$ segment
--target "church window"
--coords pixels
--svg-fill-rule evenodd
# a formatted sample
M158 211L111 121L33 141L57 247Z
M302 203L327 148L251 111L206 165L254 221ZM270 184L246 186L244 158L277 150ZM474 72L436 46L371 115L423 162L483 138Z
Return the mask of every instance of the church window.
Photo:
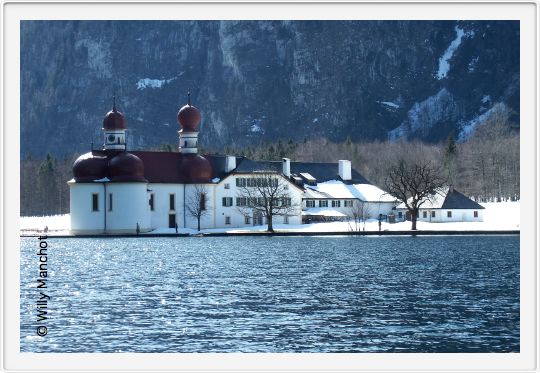
M341 201L339 200L332 200L332 207L341 207Z
M478 211L474 211L474 218L478 218Z
M328 207L328 201L326 200L320 200L319 203L319 207Z
M427 211L423 211L423 218L427 218Z
M431 217L434 218L435 218L436 214L436 212L435 211L431 211Z
M99 206L98 202L99 202L98 196L100 196L96 193L95 193L93 194L92 195L92 211L94 212L99 211Z
M205 193L201 193L200 198L200 209L201 211L205 211L206 209L206 195Z
M170 210L175 210L175 194L171 194L169 195L170 199L169 197L170 206Z
M230 216L226 216L225 219L225 223L226 225L230 225L231 223L231 218Z
M230 189L230 184L229 183L225 183L224 185L224 189Z
M315 201L313 200L306 200L306 206L307 208L311 208L315 207Z
M109 202L108 211L112 211L113 209L113 194L111 193L109 193Z
M353 201L351 200L345 200L344 203L344 207L353 207Z
M154 211L154 193L150 194L149 204L150 206L150 210L153 211Z
M250 216L245 216L245 224L250 224L251 222L251 220Z
M452 211L447 211L447 217L450 218L452 217Z
M231 197L223 197L222 200L222 206L227 207L231 207L233 204L233 198Z

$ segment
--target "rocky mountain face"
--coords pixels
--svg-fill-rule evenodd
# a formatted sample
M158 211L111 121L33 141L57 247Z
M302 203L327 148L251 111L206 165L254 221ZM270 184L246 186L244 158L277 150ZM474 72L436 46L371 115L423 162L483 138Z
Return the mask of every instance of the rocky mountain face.
M186 102L186 91L191 90L193 104L200 109L203 117L199 137L204 147L219 148L226 145L245 146L279 139L296 141L321 136L334 141L342 141L349 137L354 141L417 138L434 143L446 138L451 131L463 142L491 113L506 110L515 126L519 126L519 22L510 21L184 21L21 21L21 155L68 154L85 152L93 141L96 147L102 143L101 126L104 115L112 106L112 95L116 94L119 109L126 115L129 129L128 148L143 149L165 143L178 143L176 113Z

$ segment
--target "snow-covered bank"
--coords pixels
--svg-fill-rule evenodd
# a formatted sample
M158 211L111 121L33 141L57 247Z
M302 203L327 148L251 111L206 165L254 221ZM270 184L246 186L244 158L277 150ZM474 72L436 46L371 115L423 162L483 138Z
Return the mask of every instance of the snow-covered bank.
M70 226L70 214L62 214L64 215L40 216L20 217L20 229L21 233L43 232L46 226L50 233L61 234L69 234Z
M420 230L443 231L493 231L520 230L520 206L519 202L481 203L486 209L484 213L484 222L454 222L440 223L418 222L417 227ZM69 234L70 224L69 214L39 217L20 217L20 232L26 234L40 232L47 226L50 234ZM296 225L277 224L273 226L276 231L291 232L346 232L355 230L354 223L342 222L329 222L327 223L319 223ZM266 231L267 225L236 228L203 229L200 233L193 229L178 229L178 233L196 234L201 233L229 233L262 232ZM411 222L407 221L393 224L382 222L382 231L408 231L411 227ZM378 220L372 219L365 223L365 231L378 231ZM154 234L175 234L175 228L160 228L150 232Z

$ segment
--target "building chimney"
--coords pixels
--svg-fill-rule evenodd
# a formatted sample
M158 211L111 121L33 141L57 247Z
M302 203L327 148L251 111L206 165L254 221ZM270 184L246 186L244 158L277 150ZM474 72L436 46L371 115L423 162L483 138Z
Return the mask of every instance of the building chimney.
M339 160L339 168L338 170L340 178L344 181L348 181L351 180L351 162L348 160Z
M288 158L284 158L282 159L283 161L282 172L284 176L289 177L290 177L290 159Z
M236 157L234 156L226 156L225 163L225 172L228 173L233 171L236 167Z

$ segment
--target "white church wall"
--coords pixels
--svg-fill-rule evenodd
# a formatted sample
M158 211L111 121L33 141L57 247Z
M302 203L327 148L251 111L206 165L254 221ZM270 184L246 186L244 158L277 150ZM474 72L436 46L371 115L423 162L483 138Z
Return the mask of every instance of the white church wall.
M146 232L151 230L150 218L147 194L147 183L107 183L106 207L107 221L107 232L112 233L135 233L138 223L140 232ZM110 196L112 196L112 206L110 206Z
M185 206L182 201L185 211L186 221L185 228L197 229L198 225L196 216L194 216L189 212L188 207L191 201L190 200L192 196L195 196L197 186L203 186L206 192L206 213L201 216L200 227L202 229L207 229L214 228L214 218L215 202L214 191L216 186L213 184L186 184L185 189Z
M169 215L174 215L179 228L185 227L183 206L184 194L184 190L185 186L183 184L161 183L148 184L147 201L149 201L153 193L154 208L153 211L150 211L151 227L152 229L169 227ZM170 209L170 194L174 195L174 209Z
M75 183L69 182L70 192L70 206L71 232L74 234L86 234L103 233L104 229L104 213L105 209L104 190L102 183ZM98 199L97 211L93 211L92 194L96 194Z

